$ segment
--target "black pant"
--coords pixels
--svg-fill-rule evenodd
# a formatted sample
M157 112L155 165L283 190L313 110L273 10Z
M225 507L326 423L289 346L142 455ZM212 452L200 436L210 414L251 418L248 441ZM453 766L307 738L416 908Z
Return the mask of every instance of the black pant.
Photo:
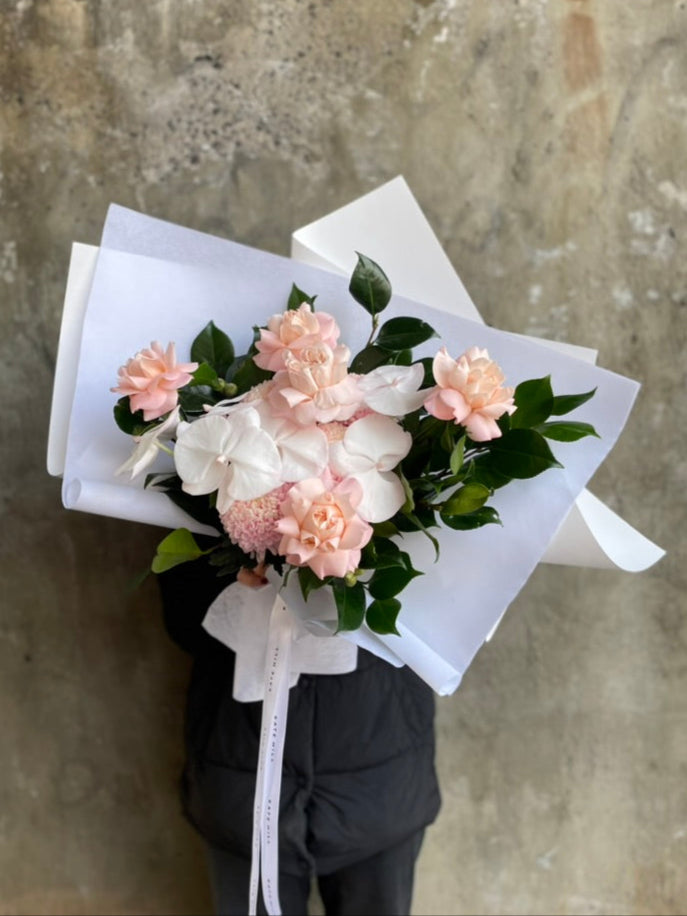
M410 911L415 865L425 832L421 830L399 844L330 874L317 876L318 888L328 916L408 916ZM247 916L248 904L250 861L215 847L208 846L216 913L220 916ZM297 876L281 873L280 878L280 903L284 916L306 916L310 887L310 876ZM261 899L258 906L258 914L266 913Z

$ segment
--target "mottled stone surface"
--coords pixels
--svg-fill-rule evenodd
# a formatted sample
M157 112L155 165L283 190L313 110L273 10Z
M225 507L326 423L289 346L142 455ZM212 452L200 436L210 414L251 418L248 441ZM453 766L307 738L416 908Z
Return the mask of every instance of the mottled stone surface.
M683 0L371 0L355 3L243 0L0 0L0 370L3 386L0 666L0 913L198 913L211 911L200 843L180 815L176 795L187 659L164 636L154 582L129 590L159 534L153 529L64 511L44 463L51 383L71 239L96 243L109 201L285 254L291 230L403 172L485 318L497 326L599 347L602 365L641 380L643 387L623 438L592 483L592 491L670 552L660 564L642 575L540 566L453 697L438 702L439 759L445 807L428 836L419 867L415 913L684 913L687 908L687 757L685 357L687 192L687 5Z

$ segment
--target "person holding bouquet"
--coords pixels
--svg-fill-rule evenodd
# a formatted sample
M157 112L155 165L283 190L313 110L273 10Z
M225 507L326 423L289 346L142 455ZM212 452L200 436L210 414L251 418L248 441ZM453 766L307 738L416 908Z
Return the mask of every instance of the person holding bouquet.
M426 827L434 821L440 809L440 794L435 769L434 692L407 667L397 668L361 649L357 669L348 675L302 675L290 692L279 819L280 896L283 914L306 914L312 877L316 879L327 916L399 916L410 913L414 870ZM174 568L159 576L165 625L175 642L194 657L186 714L186 760L180 786L185 814L207 843L217 914L245 914L248 910L253 805L262 703L239 703L232 698L234 654L200 626L210 603L227 584L201 559Z

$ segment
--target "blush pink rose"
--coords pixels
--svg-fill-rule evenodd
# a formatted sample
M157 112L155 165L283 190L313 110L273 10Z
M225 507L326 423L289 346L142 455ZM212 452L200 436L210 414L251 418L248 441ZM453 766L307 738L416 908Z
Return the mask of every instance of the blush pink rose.
M477 442L488 441L501 436L501 431L495 421L505 413L512 414L515 410L513 395L514 389L503 386L504 376L499 366L490 358L486 349L472 347L456 360L450 357L444 346L435 356L433 363L433 373L437 386L425 400L424 407L432 415L443 420L451 420L464 426L470 438Z
M297 309L289 310L281 314L273 315L268 322L267 329L260 329L260 340L255 343L258 352L253 361L262 369L275 372L285 367L286 350L298 356L300 351L322 342L332 348L336 346L340 332L335 320L332 316L324 312L313 312L309 303L304 303Z
M189 383L198 363L177 363L174 342L169 343L165 351L159 342L152 342L149 348L140 351L118 370L119 384L110 390L128 397L132 412L142 410L145 422L156 419L173 409L178 401L178 389Z
M356 508L362 497L362 489L356 480L347 479L329 490L320 478L311 478L293 485L282 505L282 517L276 525L282 536L278 551L293 565L309 567L321 579L328 576L343 577L359 565L362 548L372 537L372 527L357 515Z
M362 395L359 389L356 376L348 374L349 349L344 345L339 345L332 349L329 345L319 342L296 352L286 351L285 368L274 376L273 385L268 395L268 400L276 416L287 416L301 426L349 420L360 407Z

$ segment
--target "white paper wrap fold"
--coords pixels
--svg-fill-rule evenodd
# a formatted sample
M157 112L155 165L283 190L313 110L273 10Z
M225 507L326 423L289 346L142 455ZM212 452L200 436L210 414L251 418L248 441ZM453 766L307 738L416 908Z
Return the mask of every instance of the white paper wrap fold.
M554 451L564 467L531 480L512 483L493 498L504 524L468 532L440 531L441 556L436 562L430 541L422 534L405 535L402 544L424 574L404 589L398 636L380 637L364 629L345 638L397 664L407 663L439 693L452 693L473 657L540 560L640 570L656 561L663 553L583 489L620 434L637 391L637 383L592 365L589 351L551 349L540 342L485 326L402 179L398 179L294 235L294 254L331 267L326 271L164 222L115 206L110 207L100 248L74 245L57 363L48 452L49 471L64 476L63 499L67 507L131 520L210 533L173 506L167 497L113 474L130 453L132 441L118 430L112 418L117 367L152 340L175 340L179 355L187 353L193 338L210 318L230 334L239 353L250 344L251 328L284 309L292 282L318 297L318 306L336 315L342 338L355 353L369 334L366 314L349 298L347 273L355 261L354 248L378 260L389 275L396 293L383 318L411 314L430 322L454 355L473 345L486 347L504 370L509 383L550 374L555 392L573 393L598 388L595 397L582 408L579 417L595 425L601 437L572 444L555 443ZM240 656L238 694L255 697L262 674L256 659L256 631L236 602L230 637ZM318 666L350 664L343 648L341 658L327 645L344 642L310 636L312 653L296 648L291 676ZM419 355L434 353L439 344L435 339L417 350ZM171 469L170 458L162 456L154 469ZM300 627L310 608L293 610ZM399 293L423 296L423 303L403 298Z

